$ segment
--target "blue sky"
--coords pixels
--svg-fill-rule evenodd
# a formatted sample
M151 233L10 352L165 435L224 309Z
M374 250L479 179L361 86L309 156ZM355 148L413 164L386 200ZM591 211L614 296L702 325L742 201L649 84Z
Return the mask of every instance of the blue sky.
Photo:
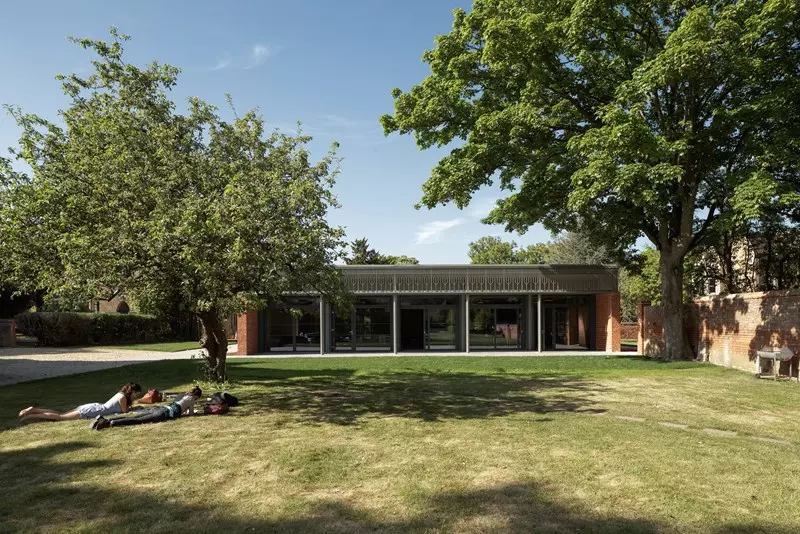
M19 105L25 110L53 118L66 101L54 76L59 73L88 73L90 54L66 41L68 35L105 38L110 24L133 37L126 47L127 60L143 64L154 59L181 67L182 73L173 97L180 102L193 95L224 108L224 93L231 93L239 110L258 107L270 124L292 131L297 120L313 138L312 151L320 157L334 139L341 143L342 172L334 189L343 207L331 213L330 221L345 227L349 240L365 236L380 253L413 255L423 263L467 263L468 242L484 235L502 235L523 245L549 240L549 233L537 226L521 237L478 222L503 193L497 188L483 188L466 210L451 207L415 210L424 181L444 151L419 151L410 135L384 137L377 119L392 109L391 88L407 89L428 75L427 65L421 61L422 52L432 47L435 35L449 32L454 7L469 8L469 0L339 0L309 0L242 2L139 2L15 2L4 5L4 27L0 35L0 103ZM0 148L15 144L19 131L6 113L0 114Z

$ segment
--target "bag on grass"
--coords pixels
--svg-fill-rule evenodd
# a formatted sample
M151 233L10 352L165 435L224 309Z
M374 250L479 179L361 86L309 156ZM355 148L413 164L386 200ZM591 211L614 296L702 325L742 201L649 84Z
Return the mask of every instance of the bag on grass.
M222 403L220 404L207 404L204 408L204 413L208 415L222 415L228 413L229 409L227 404Z
M209 402L211 404L226 404L232 407L238 405L239 401L236 397L230 394L226 393L215 393L210 397Z
M149 404L158 403L163 401L163 396L156 388L150 388L146 394L141 397L138 401L141 404Z

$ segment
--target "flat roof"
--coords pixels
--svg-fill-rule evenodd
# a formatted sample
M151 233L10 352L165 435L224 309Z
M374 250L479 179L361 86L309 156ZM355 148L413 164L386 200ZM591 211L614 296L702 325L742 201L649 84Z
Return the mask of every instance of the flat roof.
M513 294L539 293L560 294L592 294L618 291L618 266L553 264L537 265L517 264L495 265L473 265L418 264L414 265L343 265L339 267L350 290L357 294Z

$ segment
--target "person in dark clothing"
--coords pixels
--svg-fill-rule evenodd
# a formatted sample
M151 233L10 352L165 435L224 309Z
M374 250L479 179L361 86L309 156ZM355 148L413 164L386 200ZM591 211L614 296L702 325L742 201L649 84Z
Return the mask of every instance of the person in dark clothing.
M202 396L202 390L198 386L194 388L167 406L159 407L137 416L111 419L107 419L102 416L98 416L92 424L91 429L100 430L107 428L122 426L129 426L173 420L182 417L193 415L195 401Z

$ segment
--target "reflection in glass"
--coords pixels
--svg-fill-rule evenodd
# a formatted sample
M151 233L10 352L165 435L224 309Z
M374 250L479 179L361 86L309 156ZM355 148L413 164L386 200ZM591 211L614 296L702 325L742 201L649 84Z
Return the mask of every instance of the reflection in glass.
M380 308L374 307L360 308L356 308L356 350L375 351L389 351L391 348L391 316L388 308Z
M470 308L469 339L470 348L479 349L495 349L495 309L491 308L478 308L480 309Z
M345 314L335 313L333 320L333 326L331 339L332 341L332 349L335 351L347 350L348 352L352 347L352 331L351 318L349 313Z
M428 350L455 350L456 340L456 335L455 320L456 310L452 308L426 309L427 320L426 325L426 345Z
M305 309L297 321L296 344L298 351L313 351L318 352L320 347L320 331L319 308Z
M485 305L486 299L482 299L484 304L470 308L469 335L470 349L483 350L507 350L518 349L522 347L522 331L521 327L522 311L517 307L502 306L494 307Z
M271 349L276 349L280 351L293 350L293 340L292 335L293 331L294 319L292 315L286 309L268 309L268 343Z
M495 328L495 339L496 347L502 349L516 349L521 347L520 324L521 310L514 308L499 308L495 310L496 317Z

